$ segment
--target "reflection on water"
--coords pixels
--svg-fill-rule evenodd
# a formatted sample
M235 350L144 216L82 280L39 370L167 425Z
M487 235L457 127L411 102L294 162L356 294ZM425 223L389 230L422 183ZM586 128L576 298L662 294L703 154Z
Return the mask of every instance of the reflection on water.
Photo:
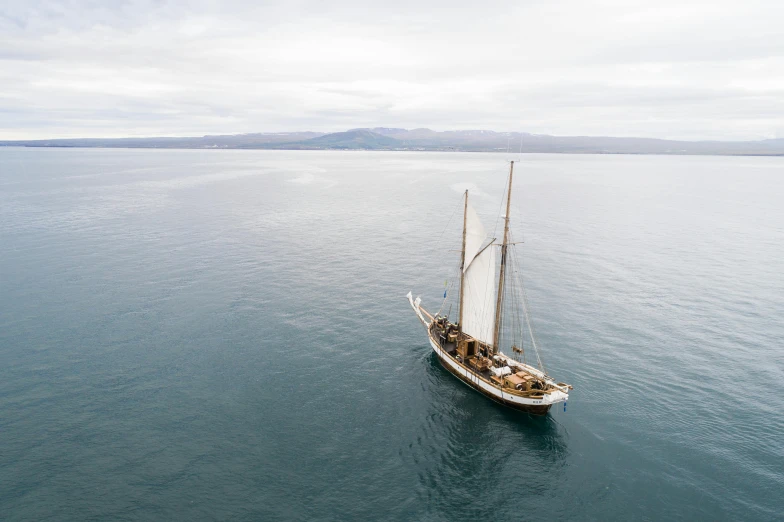
M486 505L502 504L512 499L523 502L529 499L535 499L558 485L568 471L568 438L563 427L551 416L536 416L520 412L491 401L462 383L441 366L436 355L431 352L422 362L425 366L430 400L427 406L427 432L433 437L423 444L420 464L425 463L419 475L420 482L435 512L481 518L486 515ZM479 504L470 502L479 494L485 499ZM455 504L454 498L466 501Z

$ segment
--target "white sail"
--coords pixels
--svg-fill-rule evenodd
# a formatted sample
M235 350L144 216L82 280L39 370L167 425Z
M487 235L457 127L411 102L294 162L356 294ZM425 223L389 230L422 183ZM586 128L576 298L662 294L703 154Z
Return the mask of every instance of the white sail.
M480 250L487 236L486 232L477 214L469 203L466 209L466 221L465 228L466 234L465 257L464 271L465 273L476 255Z
M475 256L465 272L462 321L463 320L462 330L469 335L488 344L492 345L495 315L496 293L495 287L496 267L496 255L494 246L489 246Z

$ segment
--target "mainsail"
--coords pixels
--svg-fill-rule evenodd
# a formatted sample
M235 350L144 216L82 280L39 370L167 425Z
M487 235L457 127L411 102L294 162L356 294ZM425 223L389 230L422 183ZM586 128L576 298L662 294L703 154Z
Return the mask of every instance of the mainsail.
M465 234L466 232L464 273L465 273L475 257L480 250L486 238L486 232L477 214L469 203L466 207Z
M486 232L473 208L468 204L466 211L466 243L464 277L464 284L462 300L462 331L478 340L488 344L493 344L496 295L495 287L496 255L494 247L480 248L486 237Z

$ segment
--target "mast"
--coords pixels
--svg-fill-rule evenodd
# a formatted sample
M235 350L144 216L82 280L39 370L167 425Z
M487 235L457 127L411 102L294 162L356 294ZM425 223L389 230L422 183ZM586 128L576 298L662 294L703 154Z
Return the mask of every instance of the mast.
M509 186L507 192L507 200L505 220L503 240L501 247L501 256L499 280L495 313L495 319L493 339L493 353L499 352L499 345L502 305L502 301L504 289L505 271L508 243L511 195L513 175L514 161L511 161L509 177Z
M458 332L462 335L463 327L463 304L464 282L464 268L465 262L466 240L467 211L468 197L468 189L465 192L463 229L460 272L459 306L458 325Z

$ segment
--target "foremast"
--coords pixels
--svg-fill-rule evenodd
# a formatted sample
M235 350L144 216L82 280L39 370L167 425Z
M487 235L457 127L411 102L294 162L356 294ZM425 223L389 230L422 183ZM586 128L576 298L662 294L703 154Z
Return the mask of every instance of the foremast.
M464 308L463 304L464 288L464 281L466 245L466 232L467 222L468 200L468 190L466 190L464 194L464 217L463 221L462 244L461 254L460 277L459 300L458 307L459 311L458 318L458 330L459 334L462 334L463 328L463 318Z
M500 331L502 312L502 304L504 291L505 275L505 271L507 256L509 229L512 182L513 178L514 161L510 163L509 184L507 192L507 203L506 208L503 241L501 247L501 256L495 312L495 316L493 336L493 344L492 349L494 354L499 352Z

